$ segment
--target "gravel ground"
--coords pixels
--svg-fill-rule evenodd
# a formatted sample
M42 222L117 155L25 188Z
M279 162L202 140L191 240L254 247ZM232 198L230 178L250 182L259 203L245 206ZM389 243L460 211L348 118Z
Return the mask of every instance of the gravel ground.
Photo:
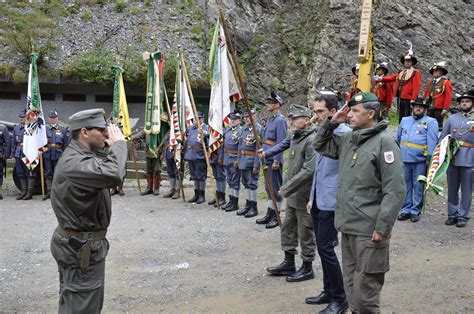
M111 246L107 261L104 312L315 312L323 307L304 304L304 298L319 293L322 287L322 274L319 260L314 263L316 279L301 283L287 283L284 278L266 276L265 268L280 263L283 255L280 249L279 229L267 230L255 224L253 219L247 219L202 205L194 205L153 196L138 197L133 184L130 180L125 187L126 197L113 197L113 217L108 236ZM473 221L464 229L445 226L446 207L444 198L430 195L426 213L419 223L397 222L394 229L391 247L391 270L387 275L382 294L382 307L384 312L474 312L474 250ZM55 312L57 308L59 282L56 265L49 250L50 238L57 223L49 201L43 202L38 195L33 201L16 201L14 188L8 185L5 198L0 204L0 249L0 312ZM260 212L264 211L266 201L261 200L259 204ZM167 189L167 182L163 182L163 191ZM192 190L187 187L188 198Z

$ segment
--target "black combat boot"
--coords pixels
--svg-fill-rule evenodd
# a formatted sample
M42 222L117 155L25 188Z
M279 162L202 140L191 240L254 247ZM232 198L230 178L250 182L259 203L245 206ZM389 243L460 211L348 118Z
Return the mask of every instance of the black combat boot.
M232 197L233 196L229 195L229 201L225 204L221 206L220 205L221 210L225 210L226 208L232 204ZM225 197L224 200L225 202Z
M298 271L288 276L286 279L287 282L299 282L312 279L314 278L314 274L311 261L304 261L302 265Z
M276 214L272 209L272 216L269 222L265 225L266 229L270 229L274 228L278 226L278 222Z
M271 219L273 215L273 208L272 210L269 206L267 209L267 212L265 216L261 218L256 220L256 223L259 224L267 224Z
M226 207L225 211L228 212L230 212L235 211L239 209L238 204L238 202L239 198L234 196L230 196L232 197L232 202L230 206Z
M192 203L196 202L199 197L199 190L195 189L194 190L194 195L189 201L188 199L188 203Z
M27 186L28 188L27 182L27 178L22 178L24 177L20 178L21 189L21 193L15 198L18 200L22 200L23 198L27 193Z
M174 194L176 189L175 188L171 188L168 192L163 195L163 198L171 198Z
M52 182L50 181L46 181L46 186L47 190L46 193L42 199L44 201L50 198L50 189L51 191Z
M295 262L295 258L294 255L289 253L285 251L285 257L283 262L277 266L275 267L269 267L265 270L269 273L274 276L287 276L292 274L296 272Z
M246 214L250 209L250 202L252 201L246 200L246 204L245 207L238 211L237 212L236 214L239 216L242 216Z
M146 174L148 175L146 176L147 182L147 187L145 191L141 193L142 196L145 195L153 194L153 175Z
M32 199L35 182L35 178L28 178L27 183L28 184L27 188L27 192L25 196L24 195L23 200L30 200Z
M205 191L203 190L198 190L198 197L196 201L196 204L201 204L205 202Z
M180 197L180 189L174 189L174 193L171 198L174 199L179 199Z
M217 206L215 205L216 203L216 197L214 197L210 202L209 200L208 205L213 206ZM217 191L216 190L215 195L219 195L219 192Z
M245 218L250 218L254 217L258 215L257 202L255 201L250 201L250 207L249 211L245 214Z
M218 203L219 207L221 207L226 204L225 196L226 196L225 192L219 192L218 195Z

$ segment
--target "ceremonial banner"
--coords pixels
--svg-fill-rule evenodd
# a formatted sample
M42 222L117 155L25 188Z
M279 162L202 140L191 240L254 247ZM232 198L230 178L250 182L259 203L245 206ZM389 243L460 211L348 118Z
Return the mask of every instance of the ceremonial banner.
M40 154L44 151L47 144L46 127L44 115L42 108L37 69L37 60L39 56L38 53L31 53L31 62L29 70L27 95L26 118L23 143L23 152L25 156L22 160L31 171L40 163Z
M229 115L231 111L231 102L240 100L240 96L237 83L228 58L226 40L223 28L217 20L211 46L209 64L210 62L211 84L211 94L209 108L209 120L208 120L210 136L209 141L209 152L211 153L219 148L222 141L224 130L229 121Z
M163 88L164 84L163 75L163 66L164 56L161 52L149 53L145 52L143 55L144 60L148 62L148 68L147 89L145 115L145 122L144 131L149 137L149 146L150 150L153 150L162 144L169 129L167 109L164 104L164 93Z
M128 110L128 107L125 92L123 80L123 75L122 75L124 71L122 67L118 66L111 67L115 72L114 92L113 99L113 110L112 115L116 121L117 125L122 126L122 131L126 139L129 139L132 134Z
M457 142L448 134L445 138L444 137L438 145L437 145L433 154L428 173L426 177L421 175L417 178L418 182L426 183L425 192L430 188L438 195L443 195L443 187L435 184L440 178L444 176L449 166L450 160L454 157L458 150L459 146Z

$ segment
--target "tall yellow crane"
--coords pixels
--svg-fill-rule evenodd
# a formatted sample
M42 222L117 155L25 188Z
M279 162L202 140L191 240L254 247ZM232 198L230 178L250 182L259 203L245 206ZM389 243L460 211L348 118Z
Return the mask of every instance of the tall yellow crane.
M362 9L360 30L359 39L358 57L359 69L357 87L363 92L370 92L371 88L371 74L373 59L373 39L371 27L371 18L372 12L373 0L362 0Z

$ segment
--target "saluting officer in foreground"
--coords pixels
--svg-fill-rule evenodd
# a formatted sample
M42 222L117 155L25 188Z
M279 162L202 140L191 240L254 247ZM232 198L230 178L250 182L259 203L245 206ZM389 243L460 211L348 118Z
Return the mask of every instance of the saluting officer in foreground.
M55 110L49 112L48 117L49 122L46 129L47 140L48 140L47 146L47 150L43 154L43 159L45 171L45 175L47 192L43 199L43 200L50 199L50 192L54 173L57 163L69 141L68 134L68 130L64 127L59 125L59 119L57 111Z
M380 107L376 95L369 93L361 93L354 96L348 103L322 124L317 134L314 147L319 154L330 158L339 159L339 185L335 213L335 228L342 233L341 249L345 289L348 298L350 310L359 313L380 312L380 292L384 282L385 274L389 269L389 240L392 229L406 193L403 175L403 165L399 148L395 141L386 130L389 122L383 120L379 123ZM354 132L342 133L334 133L335 128L347 121Z
M78 112L69 117L72 140L57 165L51 192L51 203L58 222L58 226L53 234L51 242L51 252L58 265L60 284L59 313L99 313L103 307L104 293L105 261L109 247L106 234L111 218L111 199L109 190L120 184L125 174L125 166L127 158L127 145L123 135L116 125L107 125L103 109L91 109ZM104 147L106 141L109 146L108 154L103 158L99 158L94 152Z

